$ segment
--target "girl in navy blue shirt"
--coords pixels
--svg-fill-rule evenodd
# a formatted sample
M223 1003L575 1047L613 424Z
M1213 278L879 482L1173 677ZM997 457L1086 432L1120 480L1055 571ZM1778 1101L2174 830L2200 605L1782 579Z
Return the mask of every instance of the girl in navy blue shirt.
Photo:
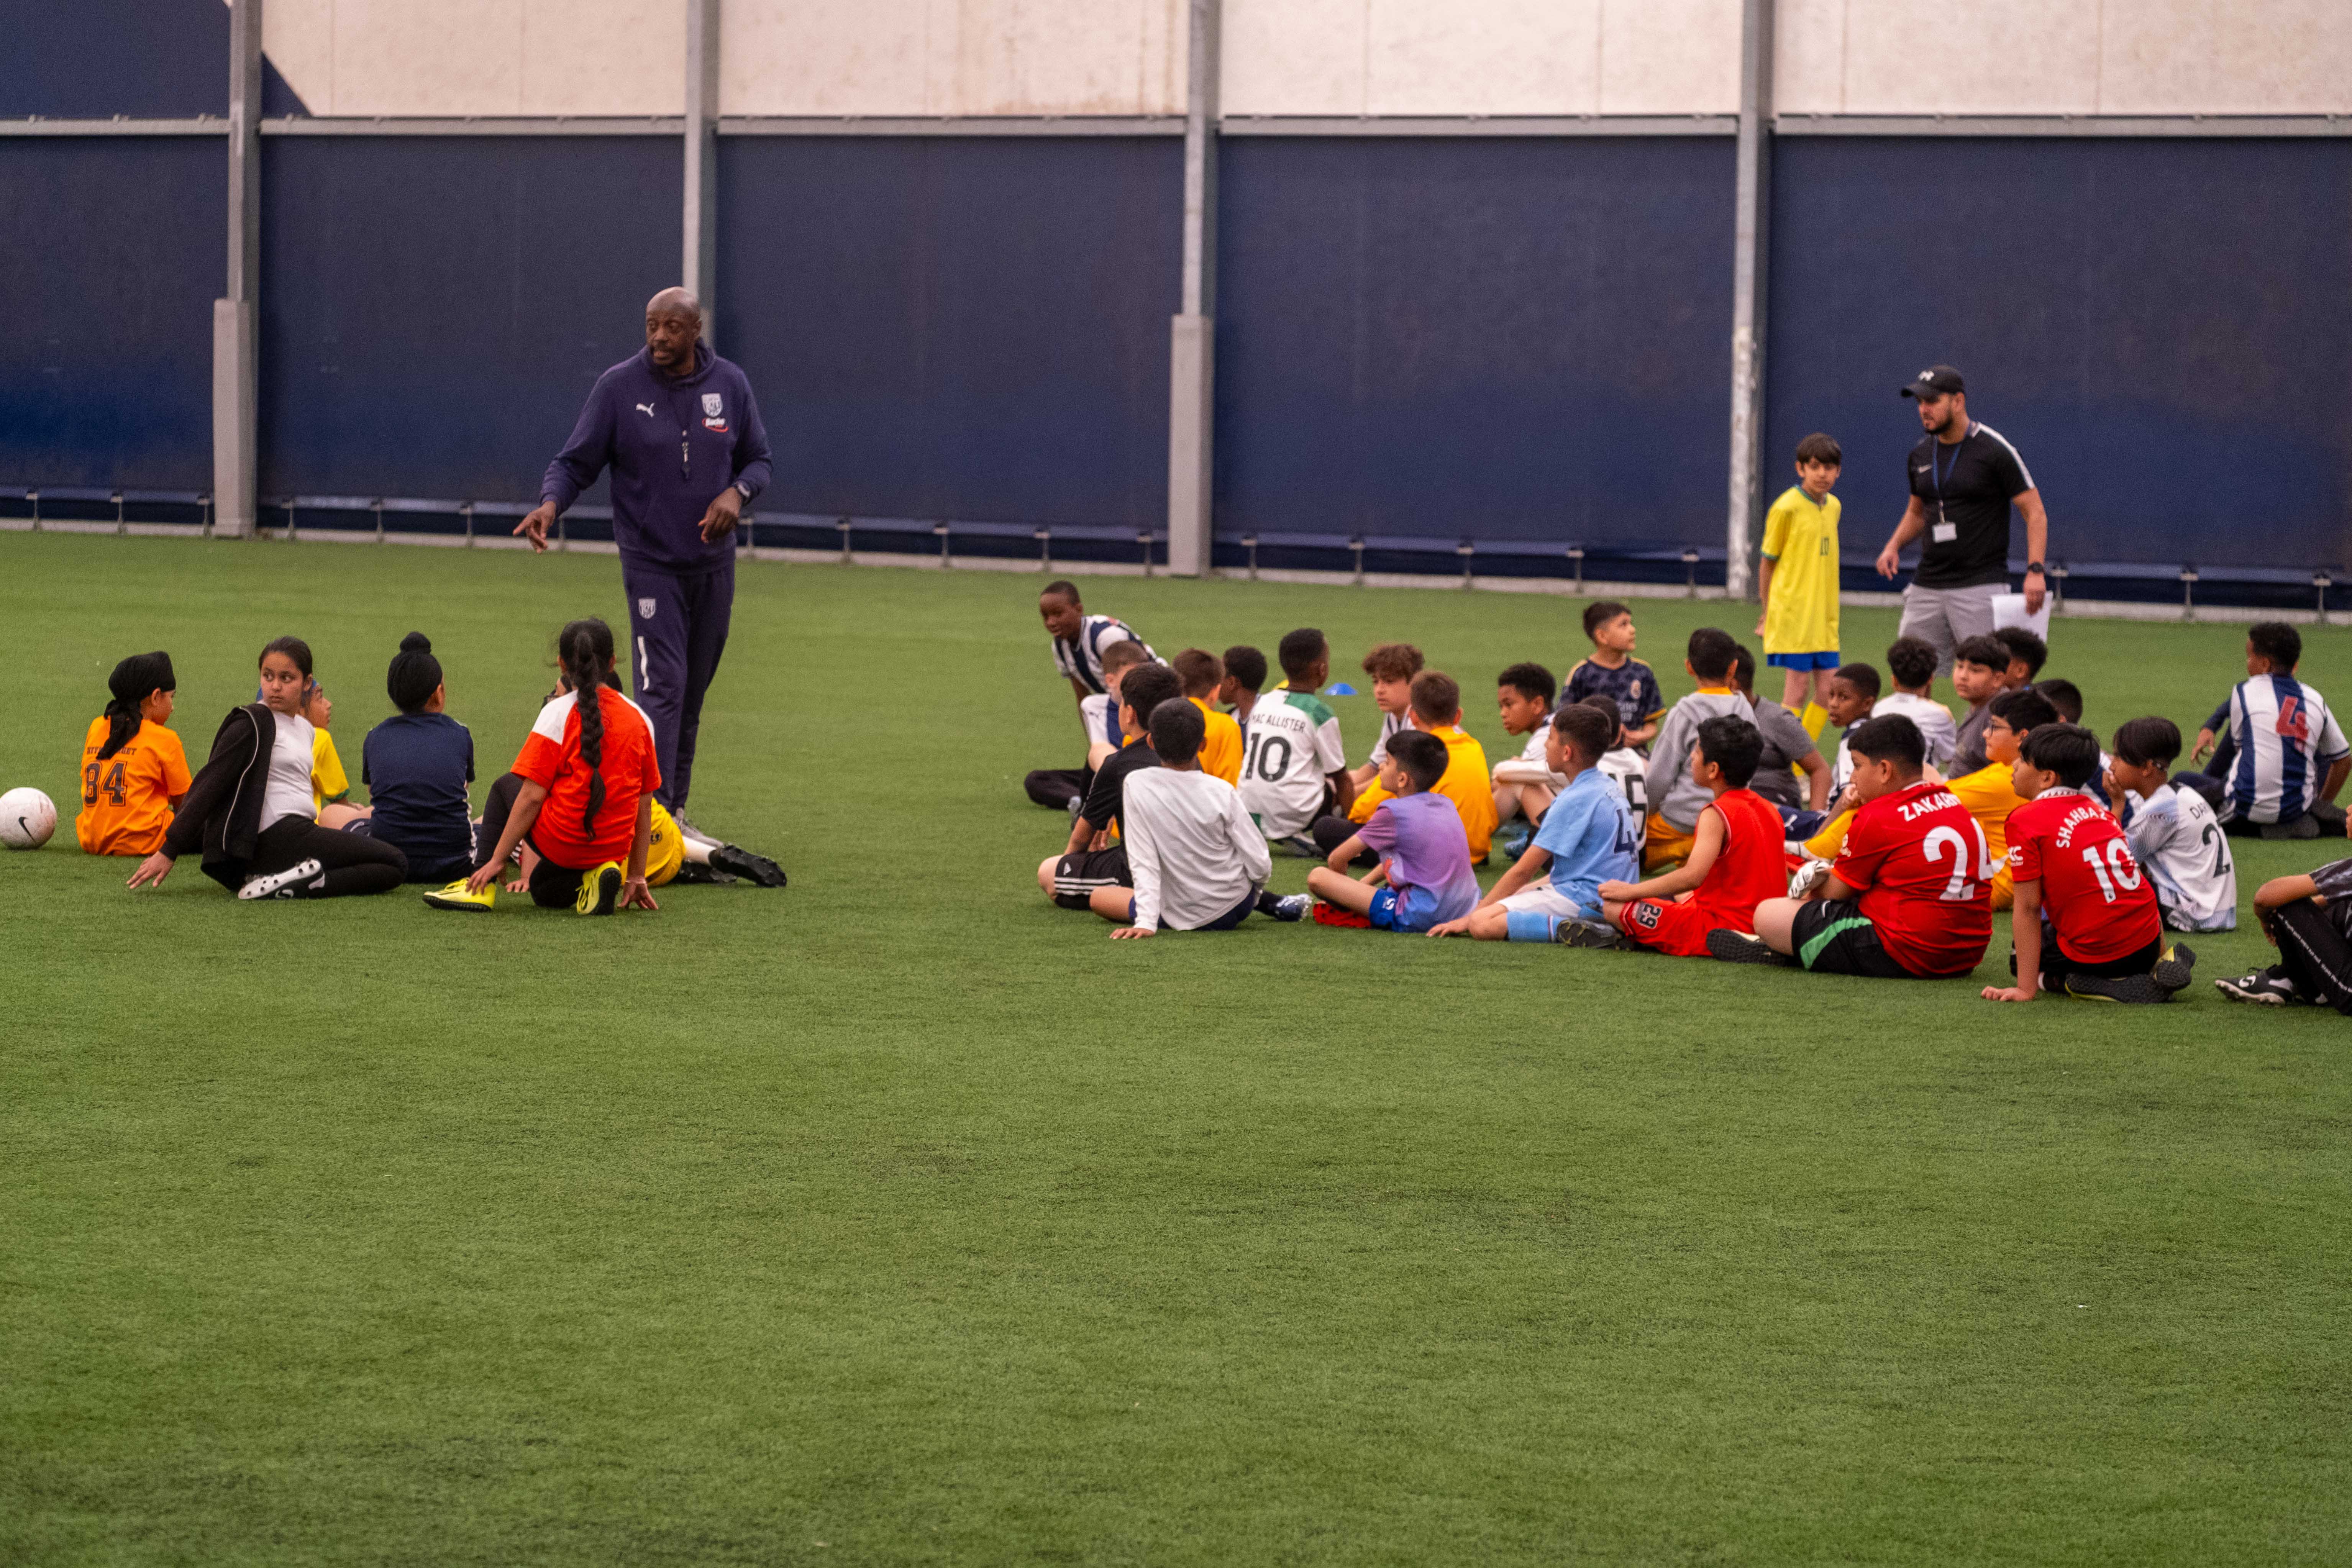
M371 791L372 815L351 829L398 846L408 858L409 882L439 885L469 874L474 865L474 837L467 790L475 776L471 732L444 711L446 693L441 668L424 634L408 633L388 668L386 690L400 712L375 726L364 738L362 779Z

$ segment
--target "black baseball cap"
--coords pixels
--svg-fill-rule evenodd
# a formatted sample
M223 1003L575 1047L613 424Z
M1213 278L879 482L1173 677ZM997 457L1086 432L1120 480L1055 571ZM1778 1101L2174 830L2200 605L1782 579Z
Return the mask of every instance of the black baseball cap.
M1921 371L1900 389L1899 396L1909 398L1939 396L1965 393L1965 384L1961 373L1948 364L1936 364Z

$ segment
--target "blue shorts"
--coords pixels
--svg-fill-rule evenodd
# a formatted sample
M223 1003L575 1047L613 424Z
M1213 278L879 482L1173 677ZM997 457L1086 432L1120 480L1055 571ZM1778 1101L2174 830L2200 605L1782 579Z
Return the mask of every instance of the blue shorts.
M1378 929L1406 932L1424 932L1439 922L1431 917L1435 913L1434 900L1410 898L1411 889L1405 889L1403 894L1394 888L1382 888L1375 892L1368 915L1372 926Z
M1768 653L1766 660L1767 666L1802 671L1820 669L1833 670L1841 665L1841 658L1837 649L1823 651L1788 653Z

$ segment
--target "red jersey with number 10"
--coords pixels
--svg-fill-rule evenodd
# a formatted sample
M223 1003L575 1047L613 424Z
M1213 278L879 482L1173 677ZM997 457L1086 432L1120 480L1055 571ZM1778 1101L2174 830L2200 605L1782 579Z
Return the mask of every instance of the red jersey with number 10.
M1859 890L1858 909L1872 921L1883 948L1916 975L1937 977L1967 973L1981 961L1991 936L1990 882L1995 871L1982 829L1959 799L1941 783L1923 782L1864 804L1855 814L1832 871L1839 880Z
M2131 853L2122 829L2105 804L2079 791L2063 788L2050 790L2011 811L2008 819L2008 855L2013 882L2040 879L2043 905L2063 955L2080 963L2098 963L2126 956L2158 939L2162 924L2157 898Z

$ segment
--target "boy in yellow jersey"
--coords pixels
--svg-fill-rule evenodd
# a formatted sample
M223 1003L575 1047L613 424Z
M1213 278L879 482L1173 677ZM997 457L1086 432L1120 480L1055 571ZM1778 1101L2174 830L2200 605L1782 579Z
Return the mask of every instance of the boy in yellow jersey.
M1842 448L1832 437L1815 432L1798 443L1795 464L1800 481L1774 501L1766 521L1760 554L1759 636L1763 639L1767 665L1784 669L1782 706L1801 716L1809 732L1818 736L1825 713L1829 676L1839 666L1839 500L1831 493L1842 468Z
M1991 884L1992 907L1996 911L2011 908L2013 899L2011 872L2007 855L2007 825L2010 813L2026 803L2014 787L2013 770L2024 738L2032 730L2061 721L2054 707L2044 696L2028 688L2004 693L1993 700L1982 737L1988 759L1987 766L1948 781L1948 787L1983 828L1992 864L1998 868Z
M1185 695L1203 714L1205 735L1198 754L1199 770L1237 787L1244 748L1240 727L1233 716L1214 707L1225 677L1222 660L1215 655L1196 647L1181 651L1172 662Z
M1461 727L1460 687L1453 678L1440 671L1423 670L1411 681L1408 713L1412 728L1435 736L1447 747L1448 765L1432 792L1451 799L1462 819L1473 865L1485 863L1497 822L1489 768L1482 745ZM1328 854L1351 837L1382 802L1395 797L1377 781L1356 795L1346 817L1329 814L1316 820L1312 830L1318 845Z

